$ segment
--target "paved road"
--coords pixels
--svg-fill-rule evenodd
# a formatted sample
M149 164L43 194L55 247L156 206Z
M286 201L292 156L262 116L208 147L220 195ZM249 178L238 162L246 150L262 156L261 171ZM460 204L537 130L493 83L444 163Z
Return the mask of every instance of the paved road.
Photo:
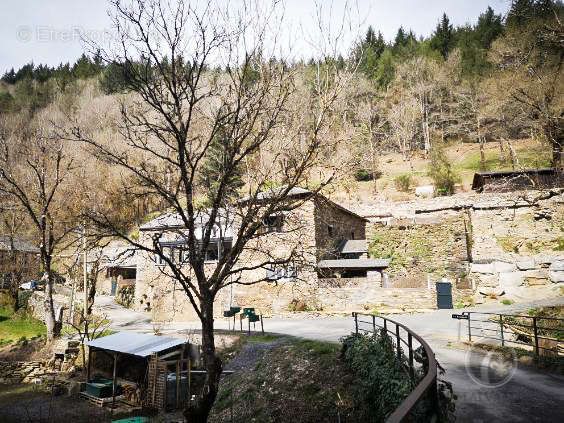
M426 340L434 351L439 362L446 370L445 379L453 383L454 389L458 397L456 414L458 422L564 422L564 377L554 375L519 365L508 382L498 387L489 387L472 379L470 374L477 375L476 379L482 381L490 376L490 381L496 378L495 368L484 361L475 362L476 355L470 355L466 350L449 346L466 340L466 322L451 319L452 310L438 310L433 312L409 315L396 315L393 319L407 326ZM265 329L269 332L285 334L311 339L330 341L338 341L340 337L347 335L354 329L354 323L351 317L333 317L328 318L288 319L274 318L265 320ZM113 321L112 327L117 330L153 331L148 313L138 313L127 310L114 303L112 297L99 297L97 304ZM510 306L497 305L475 307L467 311L516 313L525 311L530 308L547 305L564 304L564 296L556 299L538 301ZM199 329L199 323L194 322L172 324L162 328L163 333L173 334L185 329ZM215 322L218 329L227 329L227 320L221 319ZM456 314L465 310L455 310ZM469 356L475 360L468 361ZM470 364L467 370L467 360Z

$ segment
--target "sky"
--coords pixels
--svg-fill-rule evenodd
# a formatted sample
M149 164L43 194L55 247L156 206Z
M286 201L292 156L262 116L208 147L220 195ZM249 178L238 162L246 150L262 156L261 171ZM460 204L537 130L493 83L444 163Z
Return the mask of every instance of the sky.
M80 34L85 33L92 39L103 42L111 31L111 22L107 14L108 4L103 0L20 0L16 1L1 1L0 6L0 14L2 21L0 28L0 74L13 67L17 69L30 61L55 66L62 62L74 62L85 50ZM477 18L489 5L498 13L505 14L510 6L510 0L350 0L355 34L362 34L369 25L382 32L386 40L392 40L400 25L415 32L417 36L428 36L434 29L441 15L445 12L455 26L475 22ZM342 13L345 0L286 0L285 17L295 31L309 32L316 8L316 3L323 2L328 17L328 3L332 5L331 21L335 28L342 20ZM294 37L295 43L300 44L299 37ZM307 49L306 45L300 45L300 49Z

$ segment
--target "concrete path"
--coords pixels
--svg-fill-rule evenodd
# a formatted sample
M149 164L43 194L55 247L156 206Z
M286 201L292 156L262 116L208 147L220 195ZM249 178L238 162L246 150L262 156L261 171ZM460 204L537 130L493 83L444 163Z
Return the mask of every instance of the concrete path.
M458 397L456 404L457 421L477 423L494 422L564 422L564 377L554 375L528 367L517 365L508 381L497 387L489 387L492 383L497 381L495 362L487 361L488 357L455 347L459 341L467 341L467 330L466 321L451 319L452 313L460 313L464 310L439 310L428 313L388 316L392 319L407 326L426 340L434 351L439 362L446 372L443 378L453 383L455 393ZM265 331L324 341L336 341L354 331L354 320L350 317L332 317L328 318L303 318L289 319L275 318L265 319ZM149 313L132 312L114 303L113 297L97 297L96 304L113 321L112 328L116 330L131 330L149 332L153 330ZM553 299L506 306L501 304L475 307L465 310L504 313L522 313L530 308L551 305L564 305L564 296ZM168 324L160 329L163 333L173 335L189 329L200 329L199 322ZM227 319L218 319L215 327L219 329L228 329Z

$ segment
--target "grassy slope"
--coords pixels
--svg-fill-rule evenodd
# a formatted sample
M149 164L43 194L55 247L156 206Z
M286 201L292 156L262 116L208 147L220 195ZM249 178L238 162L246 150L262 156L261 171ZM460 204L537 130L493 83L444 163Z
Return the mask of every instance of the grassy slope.
M0 344L15 341L23 337L28 338L32 338L38 335L42 335L46 333L45 325L41 322L28 316L18 314L14 315L13 311L9 307L0 306Z
M265 422L283 421L294 422L309 422L340 421L354 422L353 397L351 390L353 377L342 362L338 358L340 344L304 340L288 337L277 338L269 337L254 338L250 338L244 346L242 351L260 348L264 349L258 357L232 375L223 379L210 422L231 421L231 412L233 412L233 422L246 422L250 421Z

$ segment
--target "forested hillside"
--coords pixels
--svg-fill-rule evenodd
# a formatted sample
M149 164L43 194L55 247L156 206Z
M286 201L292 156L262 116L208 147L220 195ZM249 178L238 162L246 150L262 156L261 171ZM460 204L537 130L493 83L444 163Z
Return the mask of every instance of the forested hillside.
M433 34L415 34L408 28L399 27L394 40L385 41L375 22L347 53L320 61L280 63L282 67L293 69L295 77L295 110L305 110L316 95L314 86L326 66L332 65L348 74L348 81L331 108L334 123L325 135L333 141L326 158L334 167L342 170L337 186L347 180L368 181L386 176L426 170L425 176L432 178L440 193L451 194L462 170L561 165L563 134L564 81L562 67L564 49L563 4L550 0L514 0L507 16L501 16L488 7L474 23L454 28L446 14L438 18ZM3 134L18 134L28 136L53 124L60 127L73 118L104 143L120 143L120 133L112 124L124 103L135 104L137 94L130 93L132 69L143 66L143 61L109 62L98 51L90 56L85 54L74 63L52 67L30 63L17 70L11 69L2 76L0 84L0 122ZM112 165L89 154L84 149L70 148L66 154L73 159L73 169L68 169L73 188L84 182L83 192L89 193L89 202L106 203L118 210L121 202L129 204L126 198L112 198L112 185L128 183ZM139 220L144 213L159 207L150 197L137 198L136 208L127 212L123 218ZM471 158L471 163L456 164L458 143L471 143L479 148L479 155ZM269 152L261 150L254 161L246 163L246 172L258 172L270 159ZM259 76L260 60L255 59L246 70L249 83ZM208 74L220 79L229 74L228 70L209 66ZM491 142L495 142L499 152L493 157ZM531 143L520 143L518 139L530 139ZM401 189L402 181L395 180L397 187ZM241 171L242 183L247 181ZM74 169L79 162L81 171ZM84 201L83 195L75 204Z

